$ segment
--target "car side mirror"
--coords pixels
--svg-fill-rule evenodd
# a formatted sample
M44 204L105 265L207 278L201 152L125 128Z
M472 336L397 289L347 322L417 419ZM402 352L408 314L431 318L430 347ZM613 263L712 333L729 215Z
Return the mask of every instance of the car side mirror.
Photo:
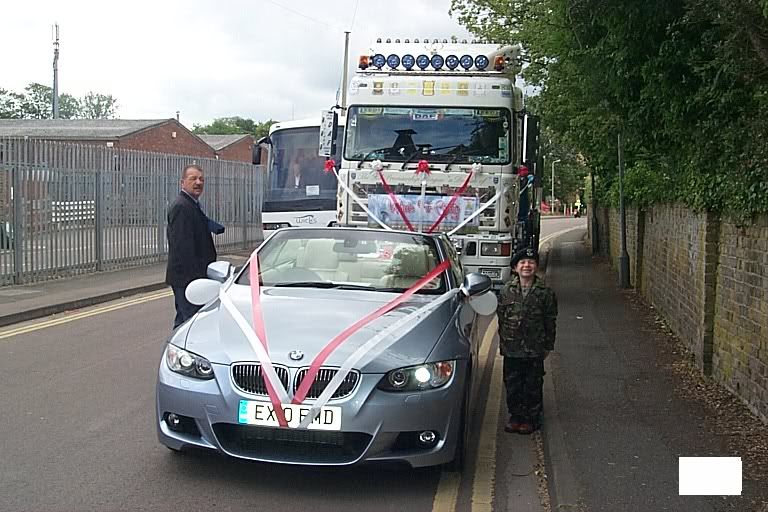
M471 297L482 294L492 289L493 284L491 278L485 275L478 273L469 273L464 278L461 288L461 292L468 297Z
M209 264L207 268L207 276L208 278L221 283L225 282L230 276L232 272L232 266L229 262L225 261L216 261Z
M185 297L190 303L201 306L205 305L217 297L221 286L220 282L210 279L201 278L193 281L185 288Z

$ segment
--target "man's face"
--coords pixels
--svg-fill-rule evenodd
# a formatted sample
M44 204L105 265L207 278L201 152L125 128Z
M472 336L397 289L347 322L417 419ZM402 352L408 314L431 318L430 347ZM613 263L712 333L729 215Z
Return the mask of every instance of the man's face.
M537 262L533 259L523 258L517 263L515 268L517 273L522 277L530 277L534 276L537 270Z
M186 171L186 172L181 181L181 186L182 190L193 197L198 198L203 193L204 181L203 173L197 169L191 168Z

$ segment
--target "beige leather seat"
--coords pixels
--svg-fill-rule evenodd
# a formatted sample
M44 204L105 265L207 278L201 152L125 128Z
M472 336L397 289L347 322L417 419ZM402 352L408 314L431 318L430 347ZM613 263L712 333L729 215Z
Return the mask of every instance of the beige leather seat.
M305 268L315 273L324 280L335 281L347 281L348 277L347 273L339 269L339 255L333 251L335 240L316 239L312 239L307 242L301 264Z

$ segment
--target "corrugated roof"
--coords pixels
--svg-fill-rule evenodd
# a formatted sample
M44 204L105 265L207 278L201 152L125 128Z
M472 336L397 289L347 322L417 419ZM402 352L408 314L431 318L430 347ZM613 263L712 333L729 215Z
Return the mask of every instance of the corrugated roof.
M176 120L172 119L137 120L115 119L78 119L74 120L54 119L0 119L0 136L13 137L20 137L27 136L35 138L86 140L110 140L118 138L158 125Z
M197 135L207 144L215 150L220 150L250 136L249 134L214 135L202 134Z

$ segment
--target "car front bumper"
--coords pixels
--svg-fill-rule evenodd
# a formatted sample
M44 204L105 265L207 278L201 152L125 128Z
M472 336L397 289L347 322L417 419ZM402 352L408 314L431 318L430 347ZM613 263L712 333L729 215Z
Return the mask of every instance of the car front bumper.
M402 461L414 467L431 466L450 462L453 458L459 435L461 408L466 372L466 361L460 361L450 382L439 389L416 392L388 392L376 389L382 374L362 374L359 382L352 394L342 399L330 401L327 405L342 407L342 431L311 430L243 425L238 422L240 400L269 401L268 397L245 393L234 387L229 365L213 365L215 378L211 380L192 379L170 371L163 360L160 365L156 390L157 432L161 443L176 450L192 447L212 449L237 458L276 463L314 465L350 465L365 461ZM168 412L187 418L183 431L172 430L164 418ZM435 431L439 440L432 446L425 446L417 441L420 432ZM307 399L305 403L310 406L315 401Z

